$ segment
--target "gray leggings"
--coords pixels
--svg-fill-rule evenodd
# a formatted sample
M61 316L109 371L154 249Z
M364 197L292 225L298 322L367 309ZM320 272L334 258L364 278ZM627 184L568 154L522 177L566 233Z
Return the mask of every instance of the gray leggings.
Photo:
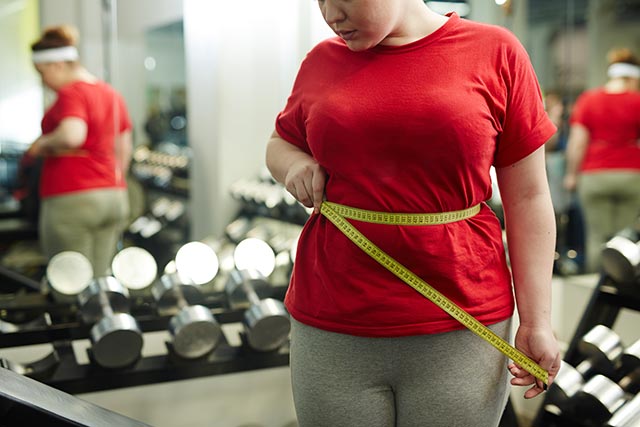
M601 267L601 254L603 246L609 239L624 228L633 226L640 213L640 172L622 171L609 171L596 173L581 174L579 179L578 194L585 219L586 251L586 272L591 273L598 272Z
M80 252L88 258L92 265L96 277L103 276L107 273L116 250L116 246L128 218L129 206L127 191L123 189L101 189L74 193L66 195L51 197L42 199L39 230L40 234L40 243L45 254L49 259L61 251L73 251Z
M294 403L300 427L423 427L493 427L498 425L508 397L508 382L507 359L497 350L468 330L463 330L440 334L392 338L366 338L323 331L292 320L291 345L290 354ZM504 321L489 328L506 339L510 336L510 321Z

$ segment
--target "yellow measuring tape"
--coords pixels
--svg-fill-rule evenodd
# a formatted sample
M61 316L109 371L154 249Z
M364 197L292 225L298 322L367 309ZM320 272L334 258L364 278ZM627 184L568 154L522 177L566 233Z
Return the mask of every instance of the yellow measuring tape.
M376 212L353 208L330 202L323 202L320 211L327 218L343 233L361 249L393 274L434 303L459 322L486 341L532 375L548 386L548 372L523 353L511 345L430 285L387 254L368 239L349 222L345 218L368 222L392 225L425 225L444 224L472 217L480 211L480 204L466 210L432 214L403 214Z

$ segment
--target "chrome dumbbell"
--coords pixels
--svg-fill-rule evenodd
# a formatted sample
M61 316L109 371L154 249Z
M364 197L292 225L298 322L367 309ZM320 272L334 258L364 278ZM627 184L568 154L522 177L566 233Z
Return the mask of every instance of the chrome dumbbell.
M116 254L111 265L112 273L127 289L135 291L141 290L151 285L157 279L157 264L154 257L147 251L143 248L132 246L123 249Z
M106 368L122 368L130 365L140 357L143 341L142 333L134 317L129 314L129 295L127 289L114 277L108 276L95 279L78 295L78 303L81 309L83 319L88 323L94 323L90 332L93 358L97 364Z
M152 294L157 304L158 312L162 314L173 314L169 324L169 331L172 337L172 347L176 354L184 358L192 359L201 357L209 353L216 347L222 335L221 327L212 314L209 308L199 304L203 301L203 297L199 289L200 285L208 283L218 274L218 260L214 251L206 244L199 242L190 242L180 248L177 253L175 260L168 265L160 279L152 288Z
M640 391L640 339L625 350L619 360L618 366L615 377L609 377L599 374L589 379L574 396L576 413L589 415L589 419L603 423L608 419L636 394ZM616 382L613 378L619 378Z
M621 285L627 285L632 284L638 279L638 275L640 271L640 233L631 227L623 230L606 242L601 255L601 259L604 272L616 282Z
M626 403L618 410L613 415L606 424L607 427L640 427L640 393L632 399Z
M602 423L611 418L614 413L620 409L640 391L640 370L636 369L623 377L617 383L610 379L602 375L597 375L590 379L575 396L576 404L576 413L582 414L590 420Z
M263 239L255 237L249 237L239 242L235 248L233 254L234 265L237 270L256 270L267 279L273 272L276 265L276 257L274 252L270 245Z
M271 351L277 349L288 339L290 328L290 318L282 302L272 298L260 299L255 289L267 290L270 286L266 278L257 270L253 269L237 270L232 271L229 275L225 288L230 307L238 307L246 304L250 306L244 311L243 324L249 347L259 351Z
M578 351L584 356L584 360L574 367L563 361L560 369L549 391L548 402L545 406L545 411L558 415L570 409L570 401L578 391L582 389L586 380L599 373L603 373L610 376L614 375L617 364L624 351L624 347L619 336L609 328L603 325L597 325L582 337L578 345Z
M53 256L47 265L45 279L48 286L54 298L59 301L74 301L79 293L86 288L93 278L93 269L91 263L85 256L78 252L72 251L63 251Z

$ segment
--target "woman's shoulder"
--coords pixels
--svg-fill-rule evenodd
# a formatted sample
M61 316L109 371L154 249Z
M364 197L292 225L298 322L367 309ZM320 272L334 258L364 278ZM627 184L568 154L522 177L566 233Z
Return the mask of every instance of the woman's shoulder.
M89 92L108 90L109 85L101 80L90 81L80 80L76 80L62 87L59 91L59 93L68 94L79 94Z
M472 48L479 54L486 57L500 58L507 61L511 64L515 64L529 61L529 55L518 36L509 29L499 25L473 21L466 19L460 19L459 25L457 25L456 30L464 39L468 41Z

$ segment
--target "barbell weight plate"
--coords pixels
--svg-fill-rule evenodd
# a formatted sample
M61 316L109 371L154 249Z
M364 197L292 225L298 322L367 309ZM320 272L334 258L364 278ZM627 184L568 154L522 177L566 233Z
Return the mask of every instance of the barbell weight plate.
M85 289L89 284L93 277L93 269L91 263L83 254L73 251L63 251L52 257L47 266L46 271L46 275L47 281L54 290L65 295L76 295Z

